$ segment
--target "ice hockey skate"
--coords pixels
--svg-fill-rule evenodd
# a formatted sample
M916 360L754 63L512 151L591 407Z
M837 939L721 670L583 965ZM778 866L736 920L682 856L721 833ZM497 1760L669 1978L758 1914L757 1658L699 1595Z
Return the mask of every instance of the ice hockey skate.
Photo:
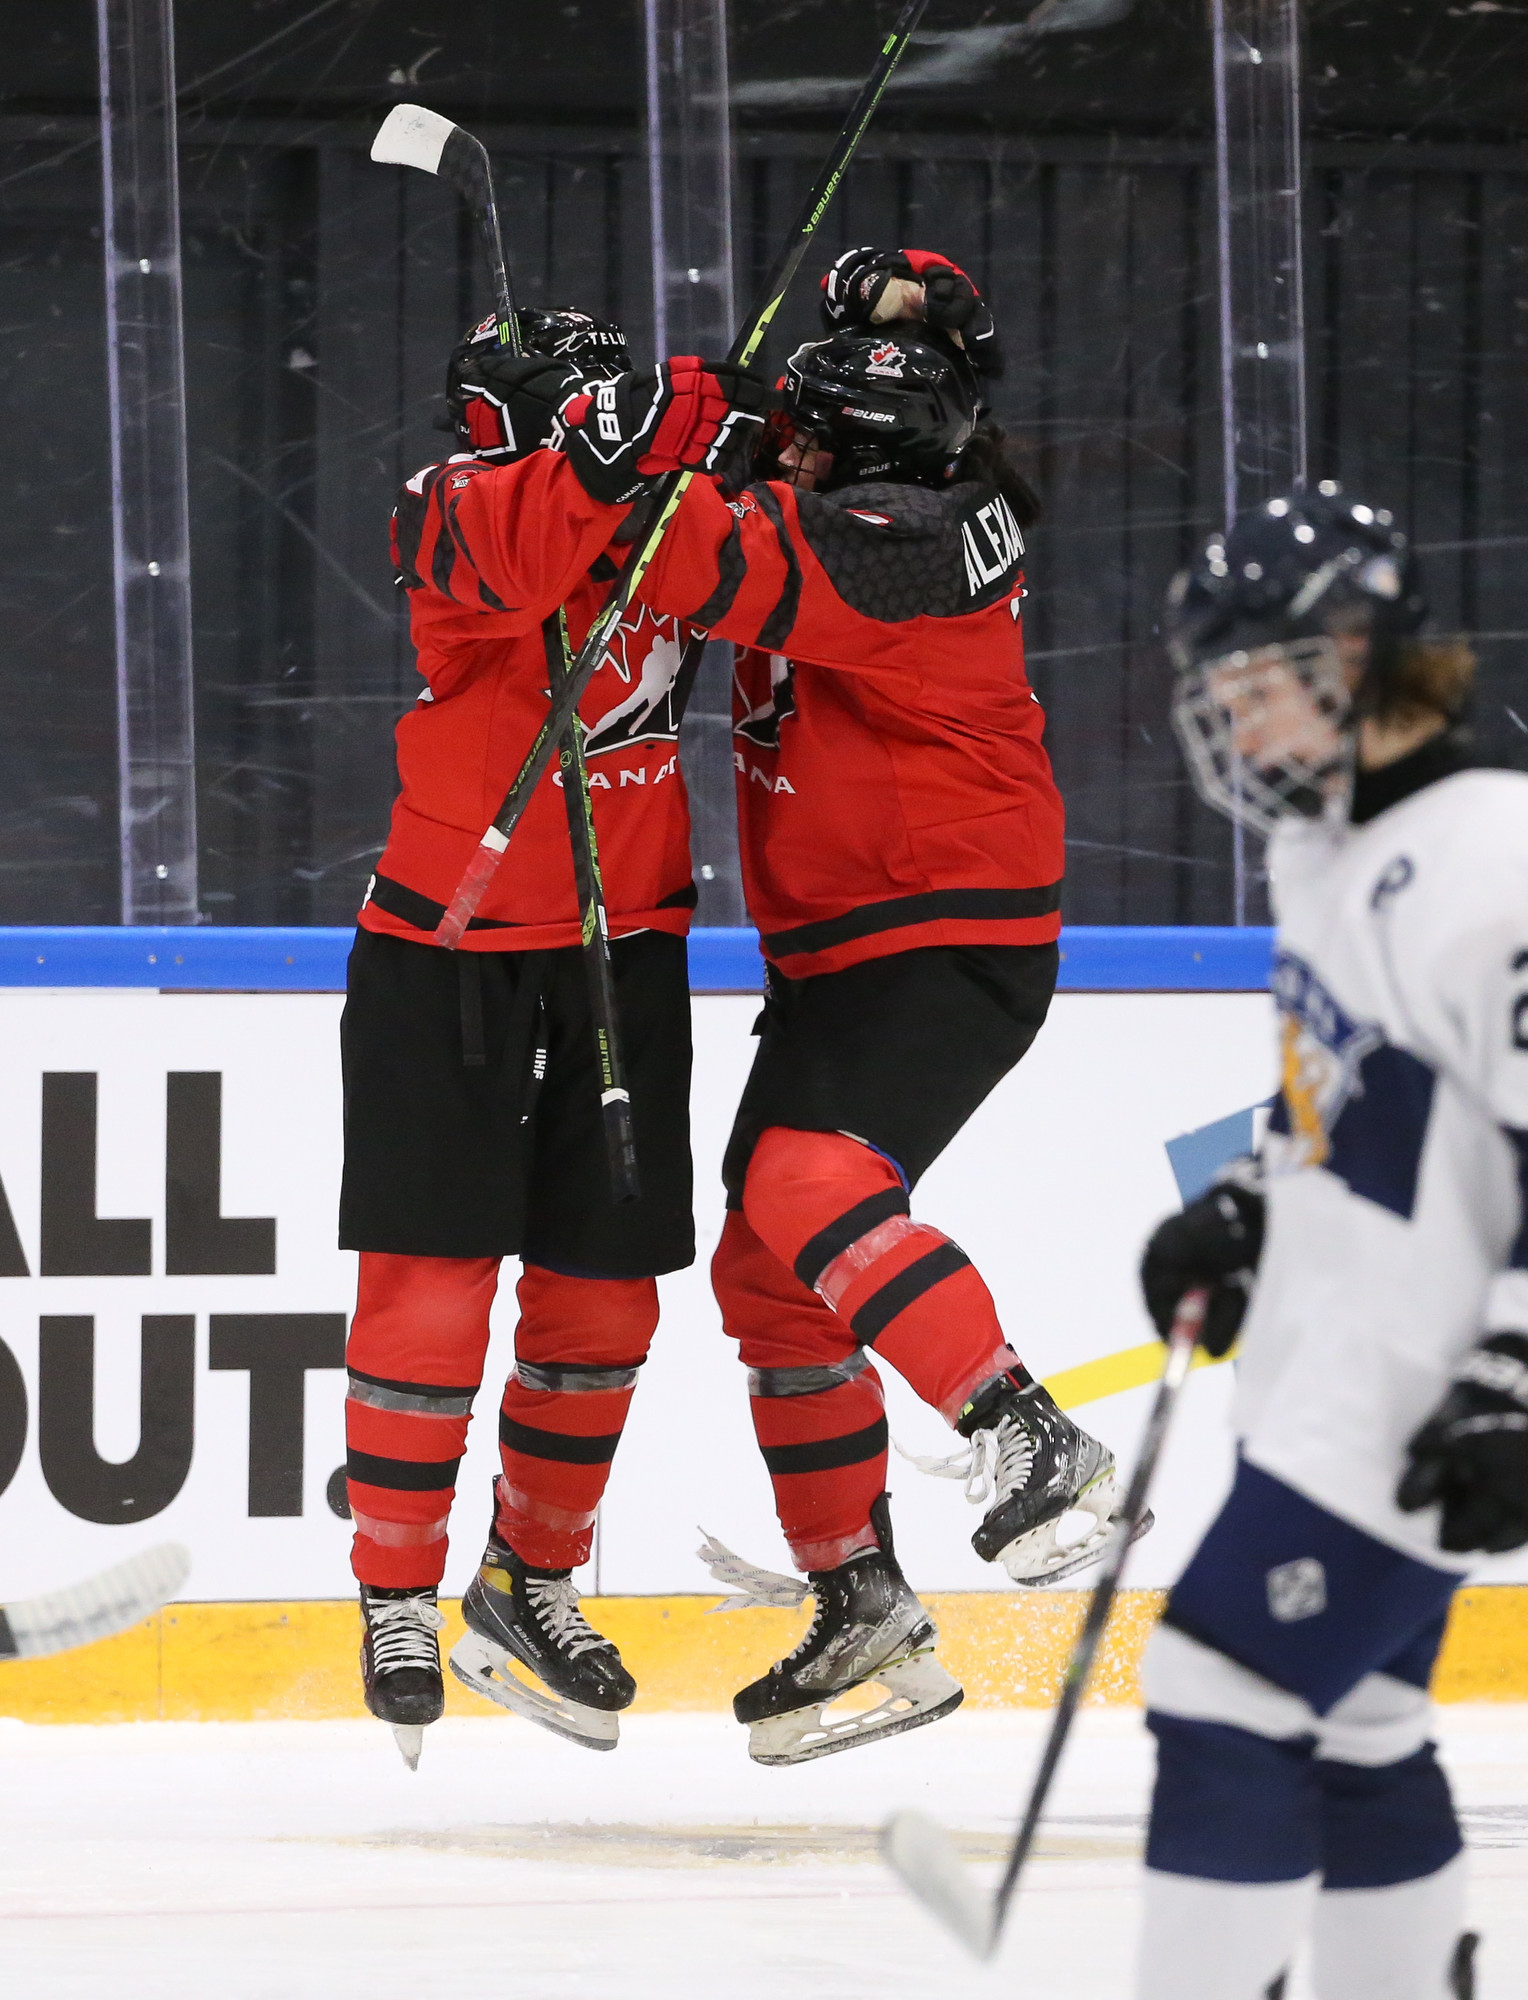
M796 1649L734 1697L734 1715L750 1729L750 1758L765 1765L788 1765L807 1761L932 1723L961 1705L964 1690L934 1658L938 1632L896 1563L885 1496L872 1508L872 1525L880 1544L827 1571L809 1572L805 1582L753 1568L709 1538L700 1555L720 1580L742 1584L748 1594L717 1609L743 1608L751 1604L800 1604L809 1593L815 1601L811 1625ZM831 1704L867 1684L885 1689L885 1700L866 1710L831 1716Z
M920 1469L934 1476L966 1480L967 1499L985 1507L984 1519L971 1538L973 1547L985 1562L999 1562L1016 1584L1040 1588L1060 1582L1101 1559L1117 1526L1120 1492L1114 1456L1106 1447L1070 1420L1039 1383L1022 1388L1004 1376L980 1393L962 1414L956 1428L970 1441L968 1450L946 1459L912 1458ZM1080 1514L1092 1522L1078 1533L1065 1535L1064 1524ZM1149 1510L1137 1531L1137 1539L1154 1525Z
M436 1605L436 1589L389 1589L361 1585L360 1598L365 1628L360 1655L365 1704L371 1713L391 1725L397 1745L410 1770L417 1770L425 1726L439 1719L445 1704L437 1634L445 1622Z
M570 1569L539 1569L527 1564L492 1531L478 1571L462 1600L467 1631L451 1652L452 1673L475 1692L569 1740L595 1750L614 1750L619 1738L618 1712L630 1706L637 1690L613 1643L592 1629L582 1615Z

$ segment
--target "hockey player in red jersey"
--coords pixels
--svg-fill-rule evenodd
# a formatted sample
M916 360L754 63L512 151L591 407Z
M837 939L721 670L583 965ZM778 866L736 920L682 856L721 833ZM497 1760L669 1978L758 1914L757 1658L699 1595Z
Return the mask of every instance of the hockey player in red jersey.
M581 642L624 551L611 541L626 512L592 499L563 455L543 448L569 395L628 366L619 332L577 313L521 313L523 359L498 348L490 320L454 353L447 398L462 451L408 480L395 513L395 558L425 687L397 730L401 787L387 844L360 915L343 1022L345 1146L340 1242L360 1252L359 1296L348 1347L348 1486L365 1629L362 1664L368 1707L395 1726L410 1762L443 1703L435 1604L456 1477L483 1365L501 1257L522 1256L516 1359L498 1418L502 1461L492 1532L464 1609L470 1630L452 1658L461 1679L572 1739L608 1749L635 1688L614 1647L583 1620L570 1571L588 1558L593 1519L659 1313L655 1275L687 1266L694 1254L688 1121L690 1042L685 937L693 904L685 794L677 760L679 621L638 607L625 619L581 706L643 1186L642 1199L617 1207L610 1194L565 805L553 781L540 787L482 909L455 953L431 942L445 902L545 712L548 676L541 621L564 606L572 644ZM728 406L699 364L678 362L643 377L644 471L664 471L711 439ZM538 1689L511 1672L510 1656L537 1675Z
M748 1369L754 1421L788 1543L815 1596L816 1618L804 1643L735 1700L756 1759L788 1763L932 1721L960 1701L960 1689L934 1660L935 1630L895 1563L885 1493L887 1429L873 1353L890 1363L969 1443L958 1467L987 1511L972 1542L1021 1584L1051 1584L1097 1558L1117 1501L1113 1456L1070 1421L1024 1367L971 1260L938 1228L910 1217L911 1189L1039 1032L1056 979L1064 819L1022 662L1022 538L1038 507L982 413L979 373L998 367L991 315L964 272L933 253L864 250L843 257L823 285L828 336L792 356L754 482L736 496L697 480L646 584L648 602L737 642L735 745L745 891L769 967L760 1045L724 1162L729 1210L712 1274L724 1321ZM889 1698L869 1714L824 1724L821 1711L848 1688L873 1679Z

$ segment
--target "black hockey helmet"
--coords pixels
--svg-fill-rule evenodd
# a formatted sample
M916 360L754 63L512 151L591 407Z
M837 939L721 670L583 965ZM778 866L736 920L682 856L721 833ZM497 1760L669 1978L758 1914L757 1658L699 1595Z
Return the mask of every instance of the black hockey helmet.
M585 373L610 375L628 372L632 366L624 331L613 322L573 310L527 307L517 310L516 322L523 350L574 361ZM495 322L491 319L485 323L491 331Z
M982 403L976 376L967 358L936 330L912 323L877 329L849 329L796 349L780 382L784 407L765 425L761 470L767 477L777 468L779 452L797 429L812 433L833 456L829 488L878 479L940 485L953 476L955 462L973 434Z
M624 334L615 323L569 309L521 308L514 315L523 356L515 358L497 339L497 315L490 315L473 328L452 352L447 369L446 400L449 426L465 449L505 463L549 442L557 412L573 387L570 377L605 377L627 372L632 366ZM527 357L543 357L562 366L540 370L524 365Z
M1393 690L1403 643L1419 630L1427 610L1415 557L1389 511L1344 494L1333 480L1310 490L1295 490L1239 517L1228 534L1213 534L1169 588L1163 631L1178 675L1173 718L1199 789L1209 803L1265 833L1290 812L1312 817L1346 809L1357 718L1386 704ZM1305 721L1299 742L1290 737L1288 696L1298 688Z

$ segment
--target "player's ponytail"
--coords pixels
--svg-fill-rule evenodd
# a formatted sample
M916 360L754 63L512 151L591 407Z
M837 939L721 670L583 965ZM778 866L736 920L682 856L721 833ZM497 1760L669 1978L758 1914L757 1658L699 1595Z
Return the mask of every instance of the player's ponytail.
M956 480L982 483L996 488L1007 501L1020 528L1028 528L1041 518L1042 508L1040 500L1009 454L1006 434L992 418L984 418L961 453L957 465Z
M1378 719L1400 723L1413 722L1431 714L1456 722L1463 716L1469 700L1477 663L1473 649L1466 637L1414 637L1398 642L1392 671L1384 677L1380 699L1374 711Z

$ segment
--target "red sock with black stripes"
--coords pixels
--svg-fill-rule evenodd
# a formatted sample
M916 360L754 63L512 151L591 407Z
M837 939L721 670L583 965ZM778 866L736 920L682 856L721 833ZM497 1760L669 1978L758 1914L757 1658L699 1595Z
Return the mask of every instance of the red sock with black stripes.
M964 1252L940 1231L910 1218L908 1195L893 1164L870 1147L843 1134L769 1127L752 1155L744 1191L744 1214L756 1235L838 1318L857 1343L872 1348L953 1425L977 1390L1006 1372L1026 1385L1030 1378L1004 1336L990 1292Z
M499 1269L498 1258L459 1259L362 1252L359 1261L358 1299L347 1345L349 1389L346 1405L348 1492L354 1527L351 1565L358 1580L376 1587L421 1588L440 1583L447 1552L447 1524L475 1392L480 1384Z
M655 1279L600 1279L567 1276L527 1263L516 1292L522 1313L516 1333L516 1367L506 1387L500 1418L502 1476L497 1487L496 1531L532 1567L569 1568L589 1560L595 1516L621 1435L639 1368L646 1358L659 1315Z
M748 1366L752 1415L760 1447L773 1484L778 1516L795 1563L804 1571L837 1567L857 1552L879 1546L870 1522L870 1507L885 1489L887 1430L881 1381L847 1328L761 1242L741 1213L729 1212L712 1265L712 1281L726 1331L739 1342L741 1360Z

